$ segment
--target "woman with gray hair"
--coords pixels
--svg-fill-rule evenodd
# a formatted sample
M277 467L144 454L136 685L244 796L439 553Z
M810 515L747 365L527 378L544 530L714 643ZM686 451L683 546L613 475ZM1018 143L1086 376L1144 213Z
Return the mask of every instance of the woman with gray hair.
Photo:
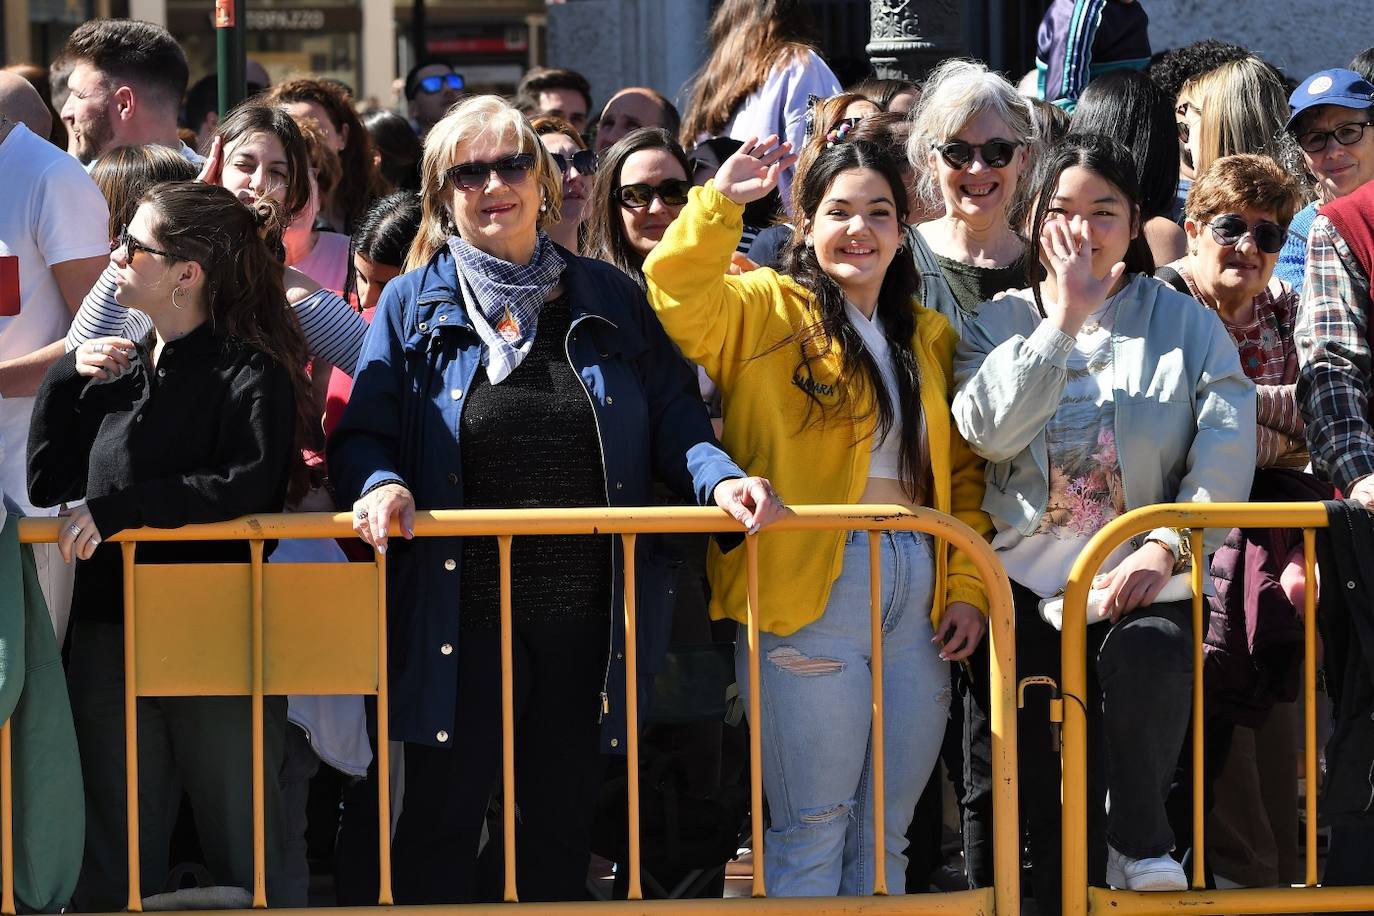
M920 178L917 191L935 207L943 205L944 215L913 229L908 236L922 282L917 294L923 304L943 314L958 331L976 312L978 304L1024 283L1025 243L1007 219L1036 137L1030 106L1007 80L977 61L948 60L932 71L912 116L914 124L907 146L908 157Z
M496 96L474 96L456 106L426 136L422 168L422 214L403 275L386 285L365 341L349 404L329 443L329 462L339 501L353 510L354 528L364 541L389 554L390 710L391 737L405 742L406 799L393 839L396 899L403 903L454 903L474 900L479 841L502 761L500 565L494 537L412 539L416 509L642 506L652 504L655 477L694 503L720 505L752 531L782 515L781 503L766 479L748 476L719 448L692 375L632 280L610 265L577 256L551 242L544 229L560 218L562 183L557 165L518 110ZM673 576L654 536L641 536L627 558L618 539L590 535L516 538L511 553L516 792L521 826L516 839L521 900L581 899L589 860L591 805L600 781L600 753L625 750L624 604L627 562L634 559L641 674L658 670L671 617ZM393 521L406 540L387 543Z

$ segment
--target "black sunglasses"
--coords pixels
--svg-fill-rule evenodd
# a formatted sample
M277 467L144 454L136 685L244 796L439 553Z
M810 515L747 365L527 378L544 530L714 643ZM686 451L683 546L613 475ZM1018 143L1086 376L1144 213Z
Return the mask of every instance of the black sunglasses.
M566 174L569 170L570 166L575 168L583 175L590 175L594 173L597 165L595 154L590 150L580 150L568 156L558 153L550 154L562 173Z
M456 187L466 191L476 190L484 187L493 173L505 184L513 186L524 182L535 165L535 156L528 153L520 153L490 162L477 161L464 163L452 167L444 173Z
M994 138L977 146L961 140L952 140L945 143L933 145L950 168L962 169L971 164L976 153L989 168L1003 168L1010 163L1020 142Z
M154 248L141 242L130 234L127 225L111 243L111 253L122 247L126 253L126 259L131 261L138 250L167 258L174 261L187 260L181 256L162 250Z
M1178 136L1181 143L1186 144L1190 141L1191 130L1190 126L1185 119L1189 108L1193 108L1201 116L1202 110L1197 106L1190 102L1183 102L1176 107L1174 112L1179 119L1176 124L1178 132Z
M439 93L445 87L455 90L461 90L466 87L464 78L459 73L449 73L447 74L430 76L419 81L416 85L417 90L429 94Z
M677 179L668 179L661 182L656 186L645 183L638 183L616 187L612 193L625 208L636 209L648 207L657 196L665 205L671 207L679 207L686 204L689 192L692 186L689 181Z
M1366 129L1371 126L1371 122L1346 122L1329 131L1314 130L1297 135L1298 145L1307 153L1320 153L1325 150L1330 139L1334 138L1340 145L1349 146L1360 142Z
M1228 214L1215 218L1207 224L1211 229L1212 236L1219 245L1230 247L1236 245L1246 234L1250 234L1256 246L1264 253L1273 254L1280 252L1284 245L1286 232L1280 225L1269 221L1261 221L1251 226L1240 215Z

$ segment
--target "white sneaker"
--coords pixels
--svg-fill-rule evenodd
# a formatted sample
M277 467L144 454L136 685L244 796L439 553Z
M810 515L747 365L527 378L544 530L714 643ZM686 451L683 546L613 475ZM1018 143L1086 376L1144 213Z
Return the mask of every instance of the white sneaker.
M1107 883L1115 888L1136 891L1180 891L1188 889L1188 882L1182 865L1168 855L1141 859L1130 858L1109 845L1106 873Z

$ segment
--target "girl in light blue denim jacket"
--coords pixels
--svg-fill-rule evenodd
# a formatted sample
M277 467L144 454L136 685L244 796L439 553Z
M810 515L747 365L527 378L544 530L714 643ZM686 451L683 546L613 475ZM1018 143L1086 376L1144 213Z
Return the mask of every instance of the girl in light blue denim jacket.
M1041 600L1061 593L1074 560L1095 533L1118 514L1155 503L1246 500L1254 467L1256 394L1217 315L1150 277L1154 265L1140 230L1137 184L1129 150L1109 138L1080 135L1067 138L1042 164L1030 237L1038 239L1045 278L1030 289L983 305L965 330L956 356L955 422L973 450L988 461L984 507L996 525L994 544L1013 583L1017 620L1018 675L1047 674L1059 679L1059 634L1038 614ZM1114 551L1097 583L1107 624L1089 629L1089 812L1090 876L1127 890L1185 889L1184 871L1170 855L1174 842L1164 803L1189 723L1192 668L1190 602L1156 600L1168 579L1188 566L1183 536L1170 529L1158 529ZM1043 910L1059 909L1059 774L1042 698L1039 710L1028 702L1021 728L1021 762L1037 902Z

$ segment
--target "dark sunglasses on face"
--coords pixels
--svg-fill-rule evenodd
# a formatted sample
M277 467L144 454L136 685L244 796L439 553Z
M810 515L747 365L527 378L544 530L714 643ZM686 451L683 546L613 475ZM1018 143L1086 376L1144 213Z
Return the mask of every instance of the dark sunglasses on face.
M595 154L590 150L580 150L569 156L557 153L550 153L553 159L562 173L566 174L570 167L575 167L581 175L590 175L595 172L596 164Z
M1371 127L1371 122L1349 122L1339 125L1332 130L1326 131L1315 130L1297 134L1297 142L1302 149L1309 153L1321 153L1326 149L1329 140L1333 138L1342 146L1351 146L1361 141L1366 128Z
M154 248L139 241L130 234L127 225L116 239L112 241L110 249L112 253L120 248L124 249L127 260L131 261L139 250L155 255L161 256L174 261L185 260L179 256L169 252Z
M1235 246L1248 232L1259 250L1268 254L1276 254L1282 250L1285 240L1285 230L1275 222L1261 221L1251 225L1238 215L1226 214L1215 218L1208 223L1213 237L1218 244L1227 247Z
M622 206L631 209L639 209L651 205L654 197L658 197L667 207L679 207L686 204L691 183L685 180L675 179L667 179L656 186L645 183L639 183L621 186L614 189L612 193Z
M449 180L458 188L467 191L484 188L493 172L505 184L514 186L524 182L535 165L535 158L532 154L521 153L490 162L477 161L459 164L448 169L446 173Z
M446 87L454 90L462 90L465 86L464 78L460 74L454 73L430 76L419 81L416 85L418 91L428 94L436 94Z
M1010 163L1020 142L995 137L977 146L961 140L953 140L934 146L949 167L956 170L965 168L972 163L976 153L989 168L1003 168Z

